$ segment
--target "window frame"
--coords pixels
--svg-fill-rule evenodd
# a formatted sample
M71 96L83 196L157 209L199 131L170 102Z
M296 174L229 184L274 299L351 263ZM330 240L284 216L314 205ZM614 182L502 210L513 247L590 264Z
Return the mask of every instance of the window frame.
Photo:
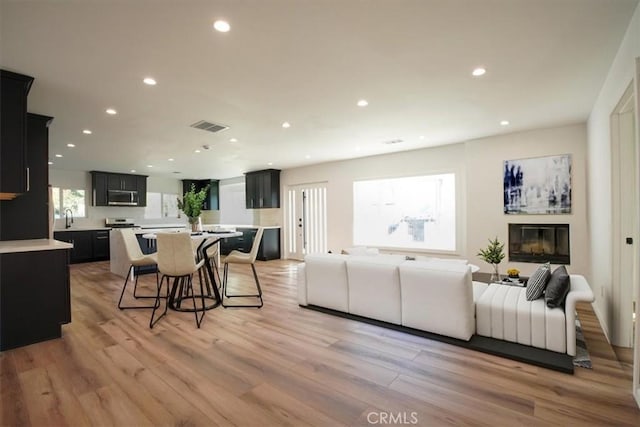
M448 255L459 255L463 253L465 249L464 241L466 232L464 220L465 210L464 195L465 191L464 180L464 172L454 168L448 168L440 170L432 170L400 175L382 176L371 176L354 179L351 186L352 192L352 229L351 236L353 245L364 245L377 248L384 251L391 252ZM454 179L454 189L455 193L453 198L454 206L455 248L450 250L446 249L422 248L397 246L387 245L377 245L361 243L356 243L355 236L356 230L355 223L356 219L355 196L355 186L357 182L389 180L417 177L425 177L437 175L445 175L447 174L453 175Z

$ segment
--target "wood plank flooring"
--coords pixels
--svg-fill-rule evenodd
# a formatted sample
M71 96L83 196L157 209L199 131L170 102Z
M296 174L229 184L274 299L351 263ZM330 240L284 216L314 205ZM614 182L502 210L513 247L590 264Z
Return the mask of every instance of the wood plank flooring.
M640 412L631 395L631 378L605 339L589 304L578 308L594 370L578 368L573 376L301 308L296 304L296 262L282 260L256 263L263 287L265 304L262 309L213 309L206 314L201 330L196 328L193 314L170 311L153 330L148 329L150 310L119 311L116 307L123 280L109 272L108 262L71 265L72 323L63 327L63 338L0 353L1 426L80 426L91 425L142 426L146 425L219 426L356 426L402 424L429 426L452 425L512 426L517 425L640 425ZM232 280L239 286L252 280L249 266L231 266ZM141 277L142 290L152 291L154 275Z

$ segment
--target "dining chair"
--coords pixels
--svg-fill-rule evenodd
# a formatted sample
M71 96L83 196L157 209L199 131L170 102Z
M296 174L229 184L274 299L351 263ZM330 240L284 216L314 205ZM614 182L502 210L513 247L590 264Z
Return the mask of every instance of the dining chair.
M255 267L255 262L264 231L264 227L259 227L255 236L251 249L249 253L241 252L237 250L233 250L224 258L223 283L223 299L222 303L223 307L248 307L259 308L263 306L262 292L260 282ZM250 264L252 270L257 292L256 294L229 294L228 289L228 282L229 264ZM257 298L257 303L253 304L224 304L224 298Z
M182 311L190 311L194 312L197 327L199 328L204 317L206 311L202 280L200 280L200 291L201 307L197 306L193 285L193 275L201 269L204 264L204 259L196 261L193 250L192 240L189 233L157 233L157 255L158 267L161 277L157 287L156 304L151 315L150 324L150 329L166 314L169 306L173 308L180 307L182 300L190 296L194 307L186 309L178 308ZM166 281L167 299L164 311L159 317L154 320L156 312L160 305L162 283ZM170 290L170 279L174 279L173 285ZM199 311L202 315L198 316Z
M118 309L136 309L155 308L155 305L123 305L123 298L131 276L132 274L135 275L135 280L133 294L134 299L145 298L153 298L157 300L156 295L137 295L137 288L139 275L136 271L136 268L157 265L157 261L156 254L143 254L135 234L132 229L120 229L125 248L125 252L129 263L129 268L122 289L118 304ZM158 274L156 269L156 286L158 286Z

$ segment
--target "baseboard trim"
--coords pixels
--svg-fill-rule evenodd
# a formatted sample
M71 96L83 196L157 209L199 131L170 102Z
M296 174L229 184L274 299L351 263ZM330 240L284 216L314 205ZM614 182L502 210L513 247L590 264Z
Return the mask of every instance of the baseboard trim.
M569 374L574 374L573 358L569 355L510 342L477 335L473 335L469 341L462 340L450 337L369 318L314 305L300 305L300 307L361 322L418 336L498 356Z

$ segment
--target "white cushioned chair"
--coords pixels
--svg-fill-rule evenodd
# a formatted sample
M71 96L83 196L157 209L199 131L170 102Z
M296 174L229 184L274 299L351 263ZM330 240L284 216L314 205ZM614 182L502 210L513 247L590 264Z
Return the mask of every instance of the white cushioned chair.
M246 307L261 308L263 304L261 285L255 267L255 262L264 231L264 227L259 227L254 238L251 250L247 253L234 250L226 256L224 260L223 281L223 298L222 305L225 307ZM230 294L228 291L229 283L228 285L229 264L241 264L250 265L252 270L253 275L257 291L255 294ZM245 300L250 299L255 299L256 303L232 304L225 304L224 298L240 298Z
M138 275L135 271L135 267L153 266L157 264L157 258L155 253L147 255L143 254L136 237L132 229L122 229L120 230L125 247L125 251L130 265L124 282L118 305L118 309L137 309L154 308L156 305L123 305L123 299L131 274L135 275L135 280L133 294L133 298L152 298L157 299L155 295L143 296L137 295ZM156 285L158 285L158 274L156 269Z
M193 275L201 269L205 262L204 258L196 263L190 233L157 233L157 253L158 267L161 277L157 288L156 303L150 321L150 329L166 314L169 305L180 310L194 312L197 327L199 328L206 312L203 285L200 279L200 292L201 306L197 308L196 297L193 287ZM155 314L160 305L162 283L166 280L167 286L167 301L163 313L154 321ZM190 309L180 309L181 300L190 296L194 307ZM169 284L171 278L175 279L171 290ZM198 312L202 313L199 317Z

